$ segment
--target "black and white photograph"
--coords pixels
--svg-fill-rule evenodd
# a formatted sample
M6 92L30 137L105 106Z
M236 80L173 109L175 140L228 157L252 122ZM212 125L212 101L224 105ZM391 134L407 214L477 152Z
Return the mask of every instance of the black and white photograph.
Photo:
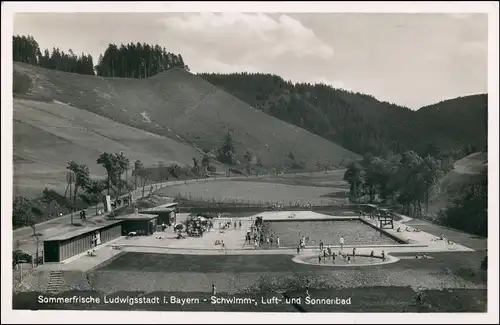
M23 322L77 322L91 317L93 322L145 322L144 316L163 321L222 322L224 315L234 315L233 322L314 322L313 313L321 323L394 322L432 321L419 316L433 313L442 322L498 323L498 2L375 3L298 2L157 2L2 3L2 322ZM103 318L97 312L115 312Z

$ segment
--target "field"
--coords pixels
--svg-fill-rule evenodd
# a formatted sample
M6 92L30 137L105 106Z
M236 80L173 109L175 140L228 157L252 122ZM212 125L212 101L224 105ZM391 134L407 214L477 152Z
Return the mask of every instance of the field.
M274 183L279 184L290 185L334 188L343 189L348 192L349 186L347 182L343 181L343 178L345 173L345 169L338 169L325 172L305 173L291 174L267 176L257 178L249 177L242 181L255 182Z
M298 201L305 204L309 202L314 205L323 205L335 203L347 203L347 198L330 198L331 194L337 192L343 192L343 189L335 188L304 186L288 185L263 182L237 181L224 181L220 181L202 182L172 186L161 189L155 193L155 195L176 197L181 196L188 199L198 201L212 201L226 203L249 203L272 204L280 202L286 205L292 205Z
M32 83L30 93L20 96L34 101L18 100L14 105L15 126L14 133L14 146L18 147L15 162L24 164L19 167L16 180L22 188L30 189L45 184L57 186L61 178L59 166L72 159L82 163L90 163L96 159L95 154L105 150L128 153L132 159L138 158L154 165L161 160L192 164L192 158L201 156L198 150L219 148L226 134L231 132L238 159L242 160L246 149L252 149L266 167L282 162L290 151L299 159L313 166L317 161L330 164L338 164L358 157L358 155L320 137L279 120L253 108L202 79L181 69L174 69L144 80L116 78L105 78L66 73L15 62L13 67L17 75L28 75ZM38 149L38 138L42 139L45 148ZM56 143L53 149L46 148L51 143Z
M255 177L239 178L235 181L226 181L222 180L181 185L161 189L155 195L175 197L184 204L196 201L199 205L203 202L214 202L230 204L272 204L279 202L287 206L291 206L297 203L306 203L310 202L314 205L343 204L348 202L348 184L342 180L345 170L340 169L326 172L304 173Z

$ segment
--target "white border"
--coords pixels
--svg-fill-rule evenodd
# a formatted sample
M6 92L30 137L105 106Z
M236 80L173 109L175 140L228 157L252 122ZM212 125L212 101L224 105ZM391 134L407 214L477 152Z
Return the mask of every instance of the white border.
M2 192L2 237L2 322L53 323L63 320L68 323L85 322L124 323L167 322L188 323L198 322L209 323L242 323L243 321L253 323L269 322L310 323L404 323L408 321L426 323L493 323L498 322L498 291L498 255L498 160L498 112L499 56L498 52L499 26L498 3L494 1L456 2L446 2L242 2L233 2L229 5L225 2L121 2L95 2L2 2L2 107L1 112ZM197 12L202 11L223 12L370 12L489 13L489 63L488 67L489 103L488 143L489 151L489 210L489 250L488 313L476 314L398 314L394 313L380 314L361 313L355 314L340 313L330 314L299 314L245 313L199 313L179 312L175 313L143 312L72 312L68 311L42 312L12 311L11 255L12 235L10 222L12 195L12 57L13 12L167 12Z

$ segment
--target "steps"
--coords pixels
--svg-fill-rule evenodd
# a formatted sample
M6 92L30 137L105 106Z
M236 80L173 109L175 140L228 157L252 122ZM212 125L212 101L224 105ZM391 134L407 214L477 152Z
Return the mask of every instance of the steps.
M48 286L46 292L51 294L55 294L59 292L64 281L64 276L62 271L51 271L49 275L49 281Z

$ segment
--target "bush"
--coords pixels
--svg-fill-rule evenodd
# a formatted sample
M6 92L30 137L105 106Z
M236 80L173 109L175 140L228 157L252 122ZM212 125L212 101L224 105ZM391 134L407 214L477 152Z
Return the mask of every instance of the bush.
M481 263L481 269L485 271L487 270L487 256L485 256Z
M18 264L22 261L25 263L32 263L33 257L29 254L21 250L16 250L14 251L13 252L13 266L17 265Z
M231 174L242 175L246 174L242 171L238 169L232 168L230 168L229 171Z
M289 166L291 170L303 171L304 170L306 166L305 162L301 161L293 161Z
M25 94L29 92L32 86L31 78L27 75L14 71L13 76L13 93L16 94Z

